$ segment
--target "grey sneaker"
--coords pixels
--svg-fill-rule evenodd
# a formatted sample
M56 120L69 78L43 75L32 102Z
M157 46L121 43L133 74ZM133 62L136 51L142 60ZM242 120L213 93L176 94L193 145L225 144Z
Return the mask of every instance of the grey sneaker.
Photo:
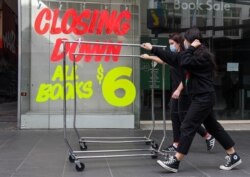
M168 171L176 173L177 171L178 173L178 167L179 169L180 160L179 162L175 156L170 156L170 157L169 159L165 161L157 160L157 163L162 167Z
M235 154L228 155L225 157L226 161L226 164L224 165L220 165L220 169L223 170L230 170L234 168L242 163L242 161L238 154L234 153Z
M208 151L210 151L214 148L215 144L215 139L212 135L210 139L206 140L207 150Z

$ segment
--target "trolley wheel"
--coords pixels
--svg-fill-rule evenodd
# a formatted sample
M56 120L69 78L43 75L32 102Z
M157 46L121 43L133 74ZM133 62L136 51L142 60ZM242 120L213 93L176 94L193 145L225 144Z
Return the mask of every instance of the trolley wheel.
M85 167L84 163L80 162L81 163L77 163L75 167L78 172L83 171Z
M157 150L159 148L158 144L152 144L152 148Z
M73 163L75 162L75 158L71 155L69 155L69 160L72 164Z
M80 148L82 151L86 151L87 150L87 146L86 143L78 143L80 144Z
M153 159L157 159L158 155L154 152L152 152L151 158Z

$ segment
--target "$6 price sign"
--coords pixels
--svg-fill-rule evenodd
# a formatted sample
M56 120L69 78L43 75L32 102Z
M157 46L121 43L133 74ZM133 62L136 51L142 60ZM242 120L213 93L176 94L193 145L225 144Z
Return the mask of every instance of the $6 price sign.
M127 79L132 76L132 68L128 67L118 67L114 68L108 72L105 76L104 78L103 73L103 69L101 64L98 69L97 79L100 85L102 81L102 93L104 97L104 98L110 105L118 107L124 107L130 105L135 100L136 94L136 89L133 82ZM123 90L124 92L123 96L118 96L117 93L118 90Z

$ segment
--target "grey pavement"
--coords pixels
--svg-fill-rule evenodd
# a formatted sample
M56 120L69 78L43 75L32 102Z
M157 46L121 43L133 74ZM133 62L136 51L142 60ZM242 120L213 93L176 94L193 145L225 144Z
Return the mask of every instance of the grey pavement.
M15 128L6 128L0 127L0 177L165 177L169 176L174 177L250 177L250 140L249 131L231 131L229 132L236 142L236 148L239 154L242 158L243 162L239 167L231 171L223 171L218 169L218 165L225 163L225 153L221 146L217 143L212 152L208 153L206 150L205 140L196 135L189 154L180 165L180 169L178 173L170 173L166 172L156 163L156 159L152 159L150 156L140 157L105 158L89 159L84 159L80 160L85 164L85 169L81 172L77 172L74 164L69 162L68 157L68 151L64 141L62 130L15 130ZM143 136L148 134L149 130L115 129L81 129L79 133L83 136ZM119 149L149 147L145 144L138 145L133 143L129 145L115 145L93 144L87 144L89 150L96 149ZM73 130L68 131L68 139L74 150L79 150L78 140ZM159 143L162 137L162 131L158 130L153 133L153 140ZM166 145L170 143L172 138L172 131L167 131Z

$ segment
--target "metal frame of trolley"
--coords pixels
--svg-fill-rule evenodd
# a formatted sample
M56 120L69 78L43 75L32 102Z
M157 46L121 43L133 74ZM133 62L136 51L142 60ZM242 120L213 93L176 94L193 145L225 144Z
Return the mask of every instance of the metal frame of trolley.
M152 128L147 136L141 137L81 137L79 132L76 127L76 97L74 97L73 123L73 128L78 138L81 151L75 151L70 144L67 137L67 113L66 92L66 62L65 43L91 44L112 45L118 45L136 47L140 47L140 44L117 43L99 42L87 41L83 41L79 40L73 41L63 40L63 71L64 83L63 81L64 89L63 109L64 129L64 140L66 144L69 149L69 162L75 163L75 167L77 171L83 171L85 167L84 163L81 162L80 159L101 158L129 157L151 156L153 158L157 158L157 154L164 155L168 155L162 152L161 149L166 137L166 128L165 109L163 109L163 137L160 146L153 141L151 137L155 129L154 99L154 85L152 87L151 93L151 97L152 105L151 103L152 115ZM123 149L101 150L87 150L87 143L92 143L115 144L138 143L144 143L147 145L152 145L148 148L134 149ZM80 53L74 53L73 56L79 55L90 56L99 56L97 55L106 56L133 57L141 57L138 55L124 55L102 54ZM165 108L165 73L165 67L163 64L163 108ZM73 75L74 95L76 95L76 76L75 69L72 70L74 71ZM154 84L154 70L154 66L152 66L152 84ZM123 153L125 152L135 152L130 154L111 154L114 153ZM149 153L134 153L140 151L149 151ZM97 155L100 153L109 153L109 155ZM73 67L74 69L76 65L75 58L73 62ZM83 155L87 153L96 154L94 155ZM152 45L158 47L164 47L166 46Z

